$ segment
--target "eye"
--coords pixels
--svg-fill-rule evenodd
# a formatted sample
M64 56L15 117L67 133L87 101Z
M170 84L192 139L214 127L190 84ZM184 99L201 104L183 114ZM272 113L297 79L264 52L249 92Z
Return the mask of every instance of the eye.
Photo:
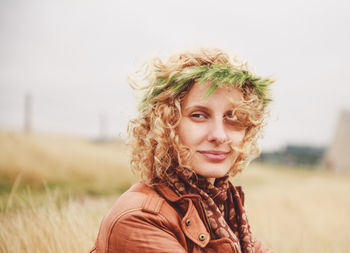
M240 121L236 119L234 120L230 119L226 119L227 124L234 129L239 131L244 130L248 127L246 126Z
M191 116L191 118L198 119L205 119L206 117L206 115L202 113L192 113Z
M226 120L237 121L237 116L234 111L235 110L229 110L229 111L225 113L224 118L228 119Z
M195 113L191 115L191 117L196 118L204 118L204 115L199 113Z

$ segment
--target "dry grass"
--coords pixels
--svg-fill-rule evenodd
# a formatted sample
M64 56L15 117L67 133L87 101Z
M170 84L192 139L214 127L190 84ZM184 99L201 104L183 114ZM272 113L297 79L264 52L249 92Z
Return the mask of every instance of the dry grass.
M276 168L271 168L252 166L234 181L244 185L246 196L246 207L251 225L255 235L260 238L271 248L276 252L328 252L350 252L350 207L350 175L336 175L323 171L311 171Z
M40 187L45 183L50 187L55 187L68 188L72 191L95 193L106 193L127 188L136 178L128 168L128 156L125 145L121 142L116 141L104 143L98 143L84 139L62 136L38 135L31 135L9 132L0 132L0 192L8 192L17 177L21 177L21 182L20 186L30 185L31 188Z
M106 197L98 199L89 197L77 200L68 200L62 205L57 204L55 200L47 196L46 205L36 206L29 206L25 209L20 209L16 211L8 213L0 213L0 221L1 225L0 234L0 253L19 253L23 252L34 253L49 253L68 252L73 253L84 252L88 252L91 248L96 237L101 217L106 213L112 202L117 197Z
M136 180L127 169L127 159L124 145L115 143L96 144L82 139L45 136L30 136L12 133L0 133L0 174L5 176L0 179L0 183L13 185L16 178L18 183L11 193L5 186L2 192L4 206L0 215L0 253L36 252L70 252L74 253L87 252L93 245L101 219L116 199L116 195L95 197L87 194L92 191L111 193L116 185L125 186ZM277 252L328 252L350 252L350 197L350 174L333 174L323 171L312 171L251 165L245 172L234 179L234 183L243 185L246 194L246 208L253 232L270 248ZM64 197L66 187L73 187L79 184L80 194L70 194L71 198ZM42 181L47 182L47 187L43 187L44 192L30 190L26 185L42 185ZM63 186L50 191L50 182L61 182ZM18 173L23 177L18 179Z

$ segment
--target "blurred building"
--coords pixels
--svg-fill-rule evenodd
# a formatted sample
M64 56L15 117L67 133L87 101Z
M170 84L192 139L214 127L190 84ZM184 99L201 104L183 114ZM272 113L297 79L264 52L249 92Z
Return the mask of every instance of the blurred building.
M331 144L327 150L324 157L324 164L328 169L338 171L350 171L350 111L342 111L340 114L334 136L333 140Z
M257 161L266 163L283 165L292 166L316 167L320 165L325 149L320 147L305 146L293 145L288 145L283 149L272 152L262 152Z

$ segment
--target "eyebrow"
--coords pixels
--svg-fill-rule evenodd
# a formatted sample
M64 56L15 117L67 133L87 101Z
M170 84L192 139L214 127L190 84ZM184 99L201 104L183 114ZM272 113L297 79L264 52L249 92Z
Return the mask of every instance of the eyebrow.
M182 113L185 114L189 112L189 111L196 110L200 110L205 111L210 113L212 110L208 107L201 105L191 105L185 108L184 109ZM232 108L232 110L230 109L231 110L227 110L227 112L230 112L235 109Z
M185 108L184 107L183 113L186 113L191 110L196 109L200 110L209 111L209 112L211 111L208 107L200 105L191 105L189 106Z

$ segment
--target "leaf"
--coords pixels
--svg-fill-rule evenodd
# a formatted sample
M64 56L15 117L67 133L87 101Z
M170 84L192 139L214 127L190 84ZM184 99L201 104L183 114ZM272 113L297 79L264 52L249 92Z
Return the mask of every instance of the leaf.
M215 89L219 86L215 83L211 85L204 96L205 99L209 97L215 90Z

